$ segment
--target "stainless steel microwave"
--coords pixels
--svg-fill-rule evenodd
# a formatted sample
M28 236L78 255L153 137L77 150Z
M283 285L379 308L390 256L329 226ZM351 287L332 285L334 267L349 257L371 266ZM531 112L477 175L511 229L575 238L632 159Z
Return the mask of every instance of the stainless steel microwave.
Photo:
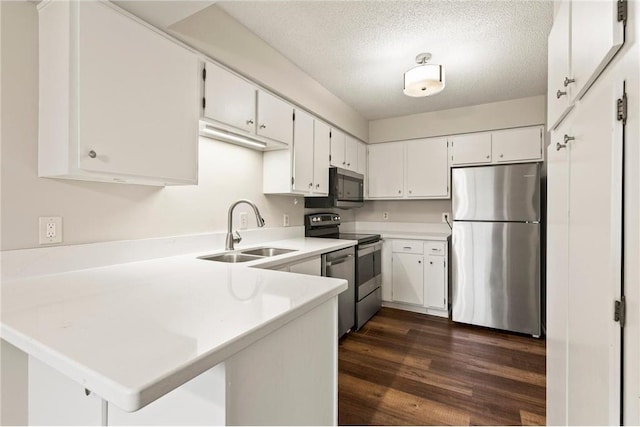
M361 207L364 203L364 176L358 173L335 167L329 167L329 193L328 197L305 197L305 208L341 208L345 209L350 208Z

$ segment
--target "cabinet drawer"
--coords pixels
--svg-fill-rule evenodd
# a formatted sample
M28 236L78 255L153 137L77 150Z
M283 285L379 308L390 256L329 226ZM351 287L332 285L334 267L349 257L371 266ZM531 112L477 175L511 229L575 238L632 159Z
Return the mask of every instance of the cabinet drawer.
M406 253L423 254L423 242L418 240L394 240L392 247L392 252L397 253Z
M446 253L446 242L436 241L430 241L424 243L424 253L428 255L435 255L444 256Z

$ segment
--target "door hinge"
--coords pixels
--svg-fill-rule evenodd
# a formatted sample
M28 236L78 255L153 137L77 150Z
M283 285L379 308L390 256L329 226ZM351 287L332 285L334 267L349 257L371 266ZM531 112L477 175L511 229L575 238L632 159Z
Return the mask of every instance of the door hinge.
M204 96L202 99L202 108L205 109L206 107L206 99Z
M202 78L204 82L206 79L206 68L203 68L202 74Z
M628 9L627 0L618 0L617 3L617 18L618 22L621 22L626 23L628 13Z
M625 321L625 316L626 306L625 297L621 295L621 299L614 302L614 321L619 322L621 328L624 327Z
M617 99L617 120L622 122L624 126L626 124L627 114L627 97L626 93L627 92L623 93L622 98Z

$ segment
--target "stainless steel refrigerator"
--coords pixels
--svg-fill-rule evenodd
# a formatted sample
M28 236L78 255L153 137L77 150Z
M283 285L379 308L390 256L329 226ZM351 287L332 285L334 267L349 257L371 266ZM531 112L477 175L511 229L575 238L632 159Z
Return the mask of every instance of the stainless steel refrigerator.
M452 321L540 336L541 234L540 163L519 164L458 168L452 170L452 205L453 210L452 251Z

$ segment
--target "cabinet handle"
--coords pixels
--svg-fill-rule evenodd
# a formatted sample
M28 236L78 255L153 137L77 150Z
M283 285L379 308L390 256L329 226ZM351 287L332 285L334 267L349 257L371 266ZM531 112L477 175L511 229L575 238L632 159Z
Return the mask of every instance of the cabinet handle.
M422 262L423 261L419 260L418 263L421 264Z
M408 193L411 194L412 194L412 190L409 190Z
M400 190L398 190L398 194L401 194L403 192Z
M571 137L566 134L564 136L564 140L565 144L571 141L574 141L575 139L575 137Z
M313 183L309 183L309 188L312 188L313 187Z
M350 166L350 163L347 163L347 166Z
M499 154L501 155L498 157L503 158L504 157L503 154Z
M566 87L570 84L575 82L575 79L570 79L569 77L565 77L564 82L564 87Z
M567 147L567 145L566 144L562 144L558 142L556 144L556 150L559 151L562 149Z
M97 153L93 150L91 150L90 152L89 150L88 156L93 159L97 157Z
M412 247L408 246L404 246L403 249L407 249L408 250L412 249Z
M250 119L246 121L247 126L248 125L250 125L254 124L254 120L252 119Z
M486 159L490 159L490 155L488 155L487 154Z
M266 127L266 124L262 124L258 127L260 127L260 129L266 129L267 125Z
M563 96L567 95L567 92L565 91L558 90L556 94L557 98L558 99L562 97Z
M433 263L434 262L430 261L430 265L433 265Z
M320 188L319 187L319 184L316 184L316 189Z
M343 161L342 164L345 165L346 163L347 162Z

